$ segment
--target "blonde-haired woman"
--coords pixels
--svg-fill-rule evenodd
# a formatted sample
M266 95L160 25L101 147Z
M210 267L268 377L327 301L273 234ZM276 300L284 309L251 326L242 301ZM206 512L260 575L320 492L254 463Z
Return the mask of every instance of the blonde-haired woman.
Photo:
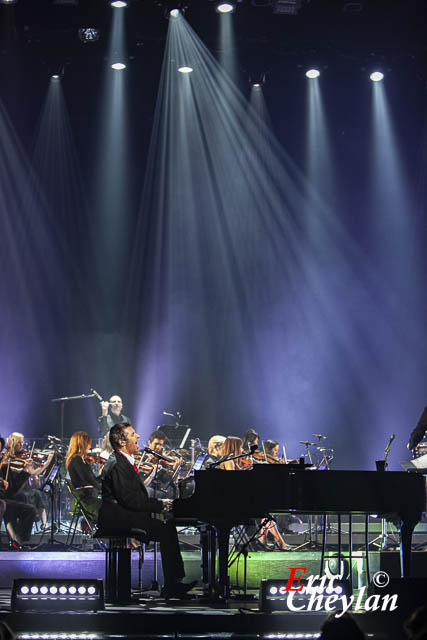
M19 469L14 464L9 465L9 461L17 457L23 451L24 435L18 432L12 432L7 439L5 457L0 472L1 477L7 482L7 488L4 494L4 499L6 503L6 510L4 516L7 530L11 539L11 547L18 549L24 545L30 538L33 524L36 518L36 508L25 494L25 487L30 476L36 476L43 472L51 462L51 455L43 466L35 468L31 459L22 459L22 465Z
M91 521L95 522L101 505L101 501L99 497L100 488L100 484L92 471L90 464L86 462L85 458L89 453L92 443L91 435L83 431L77 431L71 437L67 452L65 465L70 477L72 487L76 495L89 516ZM76 501L73 499L72 509L74 510Z

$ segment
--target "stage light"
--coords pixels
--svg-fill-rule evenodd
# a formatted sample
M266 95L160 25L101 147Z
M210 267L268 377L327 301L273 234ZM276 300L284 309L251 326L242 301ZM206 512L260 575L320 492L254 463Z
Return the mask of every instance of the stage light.
M259 596L260 606L260 611L269 613L273 611L282 611L311 610L309 603L315 601L311 606L315 605L315 610L331 611L330 606L334 603L337 609L341 608L340 600L343 596L350 597L351 593L350 584L348 580L343 580L336 577L328 578L325 575L322 579L310 580L301 579L298 584L294 581L293 586L293 591L288 590L288 580L261 580ZM301 587L303 588L299 591L294 590Z
M18 0L0 0L0 4L8 5L17 4Z
M272 0L272 9L274 14L291 15L296 15L300 9L302 4L302 0Z
M68 580L48 579L15 579L13 583L11 602L12 611L19 611L42 610L46 611L53 610L61 611L90 610L97 611L104 608L103 581L98 579L72 579Z
M235 7L234 3L228 2L221 2L217 4L216 8L217 12L222 13L229 13L234 11Z
M315 69L311 69L306 72L305 76L311 79L314 79L320 76L320 74L319 70Z
M193 68L192 68L188 66L183 66L178 68L178 71L183 74L188 74L192 72L193 72Z
M180 9L174 8L176 9L172 9L169 13L170 17L174 18L178 18L180 13L179 10Z
M118 63L113 63L111 66L112 69L117 70L122 70L126 68L126 65L123 63L122 63L116 62Z
M121 0L114 0L110 2L110 5L115 8L122 8L127 7L127 1Z
M78 31L78 35L80 40L85 43L88 42L94 42L98 41L100 36L100 32L97 28L91 27L86 27L84 28L80 28Z
M371 81L376 82L382 81L384 77L384 75L383 73L379 71L375 71L370 74L370 77Z

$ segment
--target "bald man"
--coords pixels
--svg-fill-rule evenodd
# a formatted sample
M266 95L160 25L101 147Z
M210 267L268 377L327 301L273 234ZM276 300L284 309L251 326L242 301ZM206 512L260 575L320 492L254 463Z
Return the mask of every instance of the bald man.
M105 401L101 402L102 415L98 419L98 423L99 433L102 438L107 434L109 434L111 428L115 425L121 423L130 423L130 419L122 414L123 404L121 397L116 394L111 396L108 402Z

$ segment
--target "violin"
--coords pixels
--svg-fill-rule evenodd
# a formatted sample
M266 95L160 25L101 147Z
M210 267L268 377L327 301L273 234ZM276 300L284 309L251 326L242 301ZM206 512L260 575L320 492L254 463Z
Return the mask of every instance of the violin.
M0 456L0 466L8 465L11 470L21 472L30 461L33 467L41 467L45 465L49 457L52 453L51 451L31 450L31 451L23 449L13 454L8 450L4 451Z

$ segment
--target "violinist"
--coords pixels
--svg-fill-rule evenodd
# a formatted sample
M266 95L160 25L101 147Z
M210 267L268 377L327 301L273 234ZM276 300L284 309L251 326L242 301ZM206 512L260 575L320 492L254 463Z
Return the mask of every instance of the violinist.
M104 438L101 445L100 458L103 458L106 462L110 456L113 451L113 449L110 443L109 437L109 433L107 433Z
M266 454L267 456L271 456L272 458L279 459L278 456L279 448L279 444L277 441L273 440L265 440L263 443L263 450Z
M282 536L275 520L271 519L261 530L258 539L259 545L266 550L270 549L267 544L269 535L273 538L274 542L273 550L289 550L288 546ZM267 440L263 442L262 449L259 455L261 461L264 456L265 461L270 464L275 464L283 462L278 456L279 448L279 443L274 440Z
M250 452L251 446L259 444L259 435L254 429L250 428L243 434L242 439L243 452L248 453Z
M203 468L209 468L209 465L216 462L220 459L222 450L222 446L226 439L223 435L215 435L210 438L208 445L208 455L203 464Z
M6 507L6 502L2 499L1 499L7 489L8 485L7 481L6 481L2 478L0 478L0 522L3 517ZM1 453L3 450L5 446L5 441L0 435L0 459L1 457Z
M71 483L76 495L87 513L94 522L96 522L101 503L99 495L101 487L99 482L93 473L88 458L90 449L92 445L92 440L90 435L82 430L74 433L71 437L67 451L65 465L70 477ZM74 511L76 501L73 499L72 510Z
M165 444L166 438L165 434L160 429L156 429L155 431L151 433L148 439L148 445L151 449L157 453L162 453Z
M232 457L241 455L243 452L243 446L241 438L232 436L228 436L224 441L222 445L221 452L221 457L229 456ZM219 464L219 468L223 470L236 470L240 469L239 460L227 460Z
M143 461L143 467L152 467L151 473L149 472L144 481L148 489L148 494L152 497L157 497L160 492L162 498L176 498L176 488L173 483L174 473L183 461L181 457L175 452L170 450L166 451L166 435L159 429L157 429L151 433L148 439L148 446L151 450L168 458L167 460L160 460L150 453L147 454Z
M31 452L25 452L23 448L24 438L23 433L13 432L8 436L6 450L1 463L0 475L8 484L4 497L6 504L6 510L4 516L7 530L11 539L11 547L15 549L21 549L29 539L36 516L36 508L31 504L27 504L20 493L30 476L38 476L45 470L50 463L53 455L47 458L45 463L35 468Z

